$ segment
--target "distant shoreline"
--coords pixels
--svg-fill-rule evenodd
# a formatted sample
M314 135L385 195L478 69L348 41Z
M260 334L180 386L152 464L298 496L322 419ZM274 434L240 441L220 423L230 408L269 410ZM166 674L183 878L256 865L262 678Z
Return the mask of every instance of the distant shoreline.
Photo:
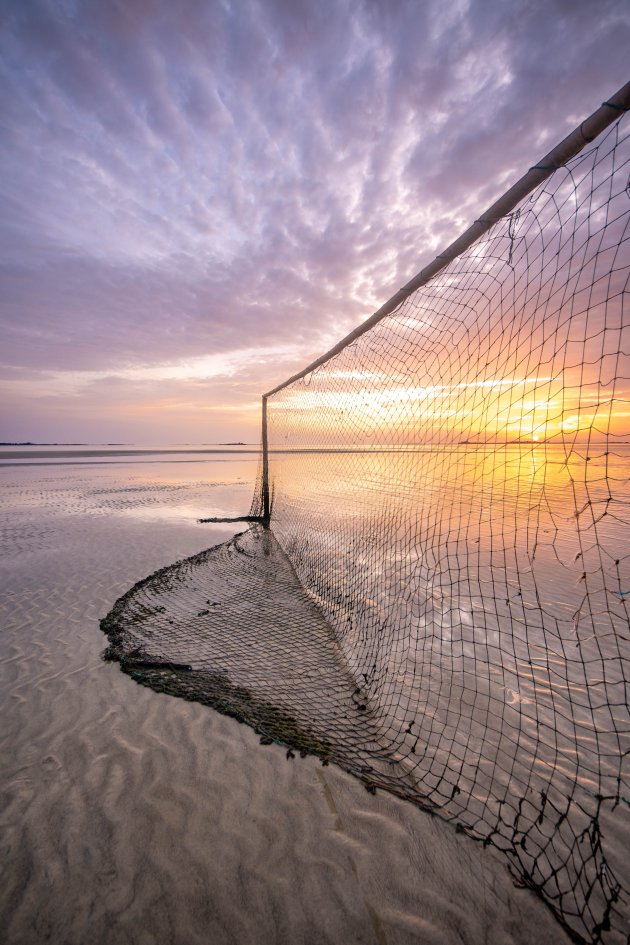
M71 446L76 447L85 447L91 444L83 443L38 443L29 441L17 442L7 441L5 442L0 442L0 447L47 447L51 446L58 447L67 447ZM127 444L103 444L110 446L129 445Z

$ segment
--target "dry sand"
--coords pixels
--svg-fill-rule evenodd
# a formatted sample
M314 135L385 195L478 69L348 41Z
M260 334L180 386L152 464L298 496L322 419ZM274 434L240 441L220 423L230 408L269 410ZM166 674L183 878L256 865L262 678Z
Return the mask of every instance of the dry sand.
M526 889L515 888L501 858L410 805L380 791L373 797L351 776L311 758L288 761L279 746L262 747L252 730L203 707L149 691L100 658L106 642L97 624L128 586L155 569L230 536L227 527L194 525L194 503L207 513L246 511L249 494L243 483L214 488L213 508L207 506L209 468L183 467L184 473L133 464L122 468L2 468L0 474L5 510L1 535L1 596L2 841L0 897L0 937L9 945L51 942L67 945L247 945L455 943L560 943L569 941L542 902Z

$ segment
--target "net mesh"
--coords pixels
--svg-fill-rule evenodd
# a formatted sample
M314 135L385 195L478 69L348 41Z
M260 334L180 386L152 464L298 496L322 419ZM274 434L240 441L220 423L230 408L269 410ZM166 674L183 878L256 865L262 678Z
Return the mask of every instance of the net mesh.
M269 397L267 406L272 529L256 526L231 542L163 571L129 591L104 622L114 656L141 682L208 703L253 725L263 737L337 762L372 787L382 786L456 822L457 828L503 851L517 880L539 892L577 941L628 941L629 748L628 681L630 574L630 323L627 312L630 268L630 145L623 118L393 312L317 369ZM261 512L259 489L251 514Z

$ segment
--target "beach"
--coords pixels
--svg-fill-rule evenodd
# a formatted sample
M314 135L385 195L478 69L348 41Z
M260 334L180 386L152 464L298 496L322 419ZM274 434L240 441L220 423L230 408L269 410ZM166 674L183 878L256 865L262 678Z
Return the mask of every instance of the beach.
M262 745L253 730L202 705L150 691L101 658L107 642L98 625L120 595L151 572L230 538L239 525L198 524L199 517L247 515L258 466L257 450L184 452L76 449L4 450L0 457L2 495L1 568L2 868L0 927L6 945L34 945L39 942L183 945L366 943L378 945L477 943L537 943L569 941L547 907L530 890L516 887L500 854L456 832L454 827L385 792L368 793L359 780L313 757L289 759L280 745Z

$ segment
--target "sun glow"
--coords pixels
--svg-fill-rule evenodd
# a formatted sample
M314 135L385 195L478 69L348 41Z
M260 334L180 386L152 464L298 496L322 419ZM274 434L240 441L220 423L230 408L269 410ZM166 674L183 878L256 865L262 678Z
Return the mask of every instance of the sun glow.
M388 442L394 430L399 443L401 435L405 444L442 441L521 441L537 443L567 437L605 436L609 433L628 433L627 412L622 409L624 398L605 396L594 384L590 390L570 383L568 378L547 376L512 378L492 378L448 384L406 386L400 381L388 384L384 375L371 372L368 386L360 372L338 372L330 375L315 376L305 385L289 389L272 404L272 410L291 416L295 425L310 429L318 440L324 436L335 442ZM331 380L346 382L339 385L327 386Z

